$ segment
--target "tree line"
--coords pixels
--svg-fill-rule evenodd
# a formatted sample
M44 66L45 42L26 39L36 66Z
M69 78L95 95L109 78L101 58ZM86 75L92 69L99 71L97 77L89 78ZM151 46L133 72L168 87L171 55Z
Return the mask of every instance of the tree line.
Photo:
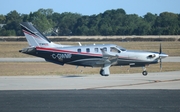
M30 14L21 14L19 13L15 10L10 12L6 15L0 15L0 36L22 36L23 34L20 27L19 23L28 21L33 23L36 27L46 35L61 36L68 36L66 35L79 36L85 35L89 36L100 35L106 36L115 35L180 35L180 14L177 14L169 12L163 12L158 15L157 14L153 14L149 12L142 17L137 15L138 14L126 14L125 10L121 9L113 10L108 10L100 14L87 16L88 15L82 15L77 13L65 12L60 14L60 13L55 12L51 9L39 9L39 10L35 12L31 12Z

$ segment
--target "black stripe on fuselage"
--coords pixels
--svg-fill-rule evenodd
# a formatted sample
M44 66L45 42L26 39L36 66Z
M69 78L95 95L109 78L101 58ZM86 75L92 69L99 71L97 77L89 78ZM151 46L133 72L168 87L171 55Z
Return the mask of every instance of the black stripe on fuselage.
M86 53L82 54L77 52L71 51L66 51L62 50L65 52L58 52L61 50L59 50L55 52L54 52L50 50L49 51L47 50L37 50L37 55L35 56L41 57L46 59L55 60L60 62L69 64L73 65L86 66L97 67L101 67L104 65L102 64L95 64L99 61L102 61L103 63L103 59L102 55L100 56L94 56L96 55ZM118 62L113 66L124 65L129 65L131 63L135 63L135 65L140 66L145 66L147 64L153 64L157 63L157 60L149 62L141 60L132 59L124 58L120 57L122 58L118 58ZM60 58L56 55L60 55L58 56L65 54L67 54L68 53L72 55L71 58ZM54 54L56 58L53 58L53 54ZM45 49L47 49L46 47Z
M100 56L89 55L79 54L67 53L59 52L45 51L41 50L37 50L36 56L48 59L51 59L59 61L63 61L63 63L66 63L82 59L95 58L103 58ZM67 54L72 56L70 57L64 57L66 56L68 55Z

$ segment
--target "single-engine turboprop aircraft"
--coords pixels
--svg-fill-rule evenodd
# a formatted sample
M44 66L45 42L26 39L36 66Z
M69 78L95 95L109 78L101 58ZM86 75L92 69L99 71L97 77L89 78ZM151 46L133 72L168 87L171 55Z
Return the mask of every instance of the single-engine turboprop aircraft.
M150 64L154 64L158 63L159 60L160 62L160 69L162 65L162 61L160 60L168 56L167 54L162 53L161 47L161 43L159 52L138 51L132 50L127 50L124 48L113 44L89 45L81 45L81 43L80 42L78 46L70 45L66 45L56 44L52 42L37 29L32 23L28 22L24 22L20 24L27 40L29 45L30 46L19 51L20 52L31 55L43 58L47 61L61 65L68 64L79 66L90 67L101 67L100 74L103 76L107 76L111 73L110 72L109 68L112 66L121 66L140 67L144 68L142 73L145 77L148 73L145 67Z

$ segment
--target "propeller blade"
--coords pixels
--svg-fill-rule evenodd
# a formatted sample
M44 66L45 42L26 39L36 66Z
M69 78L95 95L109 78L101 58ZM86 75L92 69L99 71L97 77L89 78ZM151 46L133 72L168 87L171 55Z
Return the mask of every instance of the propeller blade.
M159 54L159 58L160 66L160 72L162 69L162 59L168 57L168 55L164 53L162 53L162 49L161 44L160 42Z
M162 60L160 56L160 71L162 71Z
M160 44L159 53L160 65L160 71L162 71L162 59L160 55L161 53L162 55L162 51L161 42Z
M160 45L159 54L161 54L162 53L161 42Z

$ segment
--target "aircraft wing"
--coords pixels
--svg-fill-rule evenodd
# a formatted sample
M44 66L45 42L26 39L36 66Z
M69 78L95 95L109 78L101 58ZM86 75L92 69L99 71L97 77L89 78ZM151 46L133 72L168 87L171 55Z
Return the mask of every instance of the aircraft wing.
M97 64L104 64L105 65L106 64L113 65L117 63L118 59L118 55L108 54L103 47L102 49L100 49L102 53L103 58L101 59L103 60L98 61Z

